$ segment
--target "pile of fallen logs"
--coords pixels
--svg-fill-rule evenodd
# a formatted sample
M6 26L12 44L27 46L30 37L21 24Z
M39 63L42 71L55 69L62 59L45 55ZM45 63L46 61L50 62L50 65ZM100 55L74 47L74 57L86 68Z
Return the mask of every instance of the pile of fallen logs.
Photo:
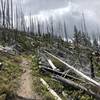
M61 82L63 85L70 86L76 89L82 90L88 94L88 95L92 96L98 100L100 100L100 83L91 78L84 74L80 71L75 68L62 60L54 55L48 52L49 51L44 51L45 56L46 60L48 63L48 65L47 65L43 63L43 64L41 63L39 67L40 69L49 73L51 73L53 79L54 79ZM68 69L68 71L62 72L55 66L50 58L52 58L65 65ZM70 75L69 72L70 71L76 74L76 76L74 75Z

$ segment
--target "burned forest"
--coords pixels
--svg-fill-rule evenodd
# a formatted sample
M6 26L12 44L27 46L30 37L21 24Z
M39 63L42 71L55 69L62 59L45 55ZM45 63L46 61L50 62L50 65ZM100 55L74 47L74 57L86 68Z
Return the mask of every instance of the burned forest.
M87 2L82 0L80 2L77 0L75 2L72 0L65 0L59 1L55 0L53 1L47 0L32 0L0 0L0 100L100 100L100 32L99 21L93 17L94 15L97 19L96 14L90 12L91 7L84 5ZM96 3L100 4L100 2L96 0L94 4L92 1L91 5L93 8ZM98 10L96 9L95 13L97 13ZM82 6L85 10L81 9ZM87 9L84 8L87 7ZM99 19L99 14L98 17Z

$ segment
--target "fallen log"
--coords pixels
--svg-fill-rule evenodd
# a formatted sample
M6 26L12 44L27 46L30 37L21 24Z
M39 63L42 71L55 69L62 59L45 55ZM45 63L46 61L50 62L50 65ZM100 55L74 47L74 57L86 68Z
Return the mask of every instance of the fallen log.
M50 65L52 68L55 67L56 69L54 71L58 72L59 74L58 75L60 74L60 76L64 76L65 78L66 76L70 78L71 78L76 80L79 80L79 81L84 82L84 81L75 77L73 77L72 75L68 75L66 72L61 72L59 71L59 68L58 71L57 71L57 69L51 60L50 60L50 62L48 61ZM69 70L68 70L69 71ZM59 72L60 72L60 73ZM56 73L57 74L57 73Z
M40 68L51 73L56 75L63 76L66 78L68 78L76 80L83 82L86 82L82 80L75 77L71 75L66 74L66 77L64 73L65 72L61 72L57 70L53 70L53 69L47 67L41 66Z
M46 53L50 56L54 58L62 63L71 69L78 75L82 77L86 80L90 82L91 83L92 83L98 87L100 90L100 83L97 82L84 74L76 69L72 66L68 64L62 60L48 52L49 51L43 51Z
M49 72L55 74L59 75L63 75L63 72L60 72L56 70L54 70L48 67L42 66L40 67L38 67Z
M41 77L40 80L45 87L46 85L46 87L53 96L54 96L55 100L62 100L57 94L54 90L52 90L46 82L47 81L44 81Z
M51 66L53 70L56 70L57 69L50 59L47 59L48 62Z
M100 100L100 95L98 95L85 87L70 80L64 78L58 75L57 76L53 76L53 78L63 83L63 84L68 86L68 85L75 88L75 89L79 89L80 91L80 89L84 91L89 95L91 95L98 100Z

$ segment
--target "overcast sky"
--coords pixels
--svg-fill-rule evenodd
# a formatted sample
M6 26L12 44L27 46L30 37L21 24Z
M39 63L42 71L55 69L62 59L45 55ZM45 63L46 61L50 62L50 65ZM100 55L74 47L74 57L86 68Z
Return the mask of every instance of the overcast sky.
M22 0L22 5L24 9L25 14L26 18L30 13L30 11L32 15L37 17L41 20L43 20L47 19L51 16L53 16L56 20L60 18L61 20L61 18L65 18L69 21L67 21L70 26L71 23L76 24L74 23L79 24L80 21L82 17L82 14L83 12L87 23L87 27L89 27L89 30L94 31L98 30L97 29L97 25L99 29L100 25L100 0ZM14 0L14 2L21 2L21 0Z

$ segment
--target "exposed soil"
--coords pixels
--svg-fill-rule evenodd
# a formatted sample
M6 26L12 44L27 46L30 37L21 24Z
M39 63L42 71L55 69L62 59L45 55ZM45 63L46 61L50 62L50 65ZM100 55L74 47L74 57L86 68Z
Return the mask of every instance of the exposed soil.
M23 72L23 73L20 80L20 87L17 93L18 95L19 96L24 98L31 99L40 100L40 98L37 94L32 91L32 81L31 68L31 62L24 58L23 57L21 65Z

